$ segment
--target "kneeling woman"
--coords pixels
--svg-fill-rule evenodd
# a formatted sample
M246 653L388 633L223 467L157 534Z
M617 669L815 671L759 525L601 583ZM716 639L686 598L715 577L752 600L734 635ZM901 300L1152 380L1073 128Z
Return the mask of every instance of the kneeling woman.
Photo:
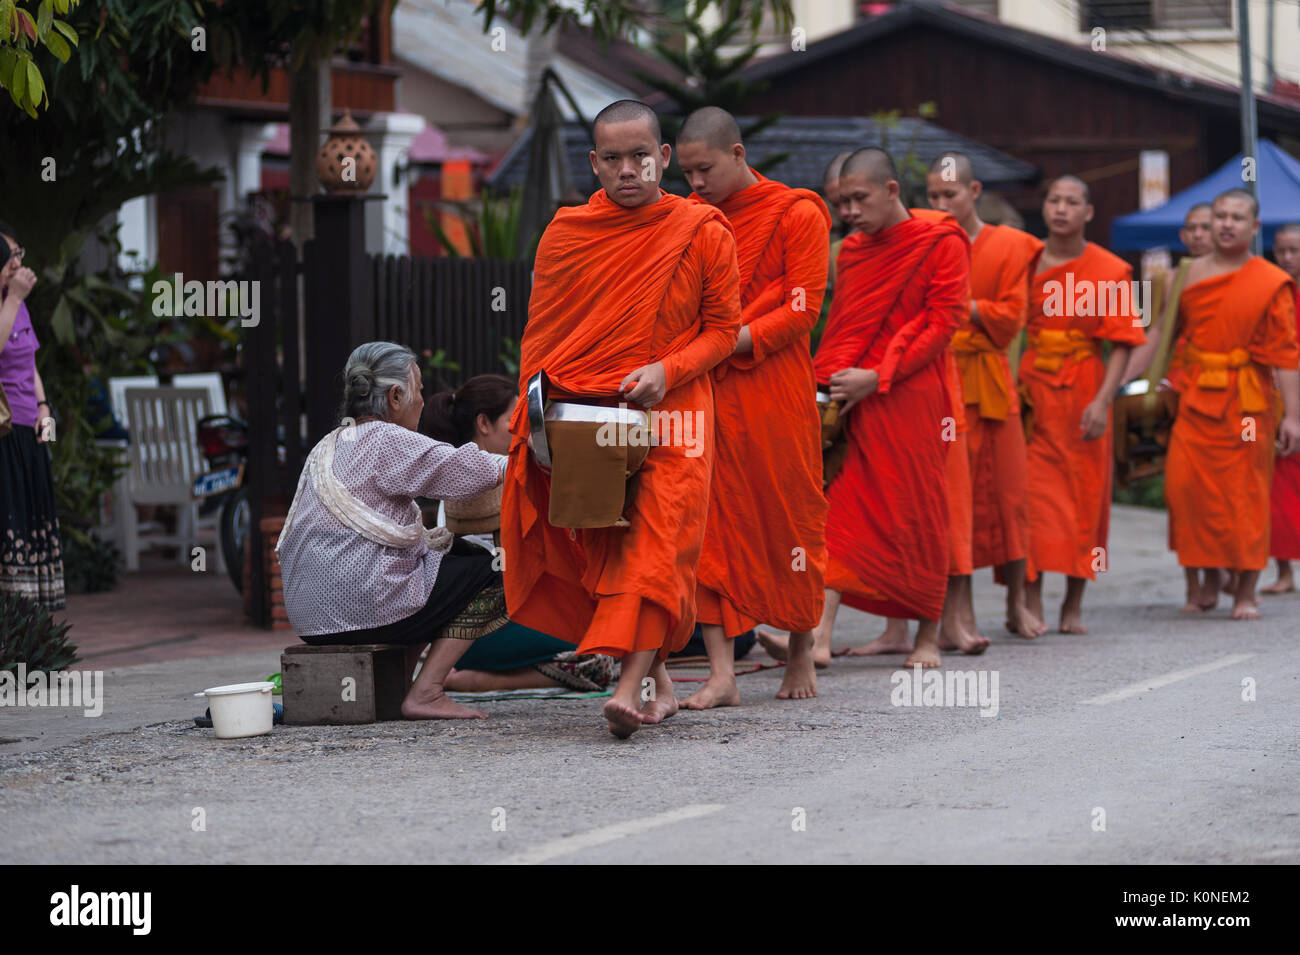
M473 544L455 541L448 529L425 530L414 497L460 500L475 497L501 483L507 459L469 444L458 448L423 436L418 430L423 404L421 375L414 355L401 345L377 341L356 348L344 368L343 426L326 435L309 455L278 543L286 610L292 625L307 644L396 644L408 646L408 671L426 643L433 644L401 707L406 719L486 717L447 698L443 681L471 641L504 625L507 618L500 573L492 568L493 556Z

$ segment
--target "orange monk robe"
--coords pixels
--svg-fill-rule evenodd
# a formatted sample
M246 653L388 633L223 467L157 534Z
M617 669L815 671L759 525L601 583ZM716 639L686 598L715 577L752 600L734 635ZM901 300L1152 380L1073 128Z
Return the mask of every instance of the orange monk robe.
M1238 269L1185 287L1178 307L1185 362L1171 380L1180 397L1166 462L1165 496L1171 518L1177 520L1176 548L1181 566L1258 570L1265 568L1269 558L1270 495L1276 424L1270 366L1296 370L1300 362L1296 336L1295 284L1283 270L1257 256Z
M653 445L637 475L633 503L625 513L631 526L574 530L554 527L547 522L550 482L529 451L526 401L519 401L511 423L513 437L502 507L505 594L512 620L577 644L579 652L617 655L657 649L661 656L686 644L695 626L695 570L703 539L713 458L713 390L707 371L732 352L739 331L740 307L734 236L718 210L661 192L658 202L629 210L613 203L602 189L581 207L559 209L539 244L520 363L521 387L540 369L551 379L551 397L617 397L623 377L642 365L662 361L669 391L652 410L694 422L698 442Z
M1079 258L1036 274L1031 285L1028 322L1029 342L1020 362L1019 377L1032 408L1033 424L1027 443L1027 507L1030 532L1029 579L1043 572L1056 572L1091 580L1110 563L1106 554L1113 474L1112 433L1109 421L1102 437L1085 442L1080 427L1084 408L1093 399L1105 377L1102 340L1135 346L1145 342L1139 297L1130 290L1131 266L1091 242Z
M1280 560L1300 561L1300 452L1277 458L1275 465L1270 507L1271 515L1270 556Z
M950 346L945 352L945 382L948 389L953 421L944 435L950 446L946 461L947 490L949 505L949 575L968 575L973 572L972 557L972 485L968 453L968 423L962 391L962 383L954 351ZM911 214L928 221L939 222L952 217L947 213L930 209L911 209Z
M953 345L961 377L967 417L973 512L972 558L974 567L996 566L1026 558L1029 546L1026 504L1026 448L1014 378L1007 357L1007 349L1026 324L1030 283L1043 247L1041 240L1012 227L984 224L972 244L971 293L979 318L978 325L968 316L955 335Z
M876 370L881 378L877 392L855 405L847 415L848 450L844 465L829 489L827 586L841 592L846 604L879 615L903 618L939 619L947 585L950 546L946 472L952 442L944 440L945 419L952 416L944 351L968 307L969 244L963 231L950 216L937 223L915 216L875 235L855 234L845 240L838 262L838 276L832 311L813 364L819 384L827 385L832 373L851 366Z
M819 315L826 282L830 215L820 197L807 190L792 188L754 173L759 181L732 195L719 205L736 232L743 323L752 331L753 351L733 355L713 369L716 422L715 458L705 539L698 567L698 622L721 625L730 638L762 622L794 632L811 630L820 620L824 596L826 502L822 488L822 453L809 334Z

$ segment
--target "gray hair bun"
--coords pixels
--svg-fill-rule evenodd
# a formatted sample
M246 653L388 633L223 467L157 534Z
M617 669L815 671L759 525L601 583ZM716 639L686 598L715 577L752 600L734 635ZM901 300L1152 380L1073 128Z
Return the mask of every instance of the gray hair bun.
M389 395L394 387L400 388L405 401L408 405L416 399L413 379L416 373L417 359L413 352L404 346L390 342L370 342L360 346L349 356L343 372L344 392L340 417L356 420L371 417L388 420L390 416Z

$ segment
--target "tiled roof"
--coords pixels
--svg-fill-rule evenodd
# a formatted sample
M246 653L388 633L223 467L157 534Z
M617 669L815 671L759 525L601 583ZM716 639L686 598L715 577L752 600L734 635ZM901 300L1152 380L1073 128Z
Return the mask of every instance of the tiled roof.
M745 140L750 164L760 164L768 157L786 153L791 154L763 174L792 186L819 190L826 165L839 152L869 146L885 146L897 159L910 152L927 164L940 153L950 150L965 152L971 159L976 177L989 186L1033 181L1037 174L1036 167L983 144L917 118L899 118L886 130L874 119L857 117L791 117L785 117ZM587 160L591 144L585 126L572 121L565 124L565 148L570 183L584 196L599 187ZM489 178L489 186L501 192L524 183L531 130L526 130ZM753 122L753 118L738 117L742 131Z

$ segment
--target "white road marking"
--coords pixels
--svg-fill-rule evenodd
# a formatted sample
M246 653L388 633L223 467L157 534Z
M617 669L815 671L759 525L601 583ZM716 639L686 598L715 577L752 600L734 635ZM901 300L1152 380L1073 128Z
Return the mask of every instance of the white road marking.
M1230 655L1202 665L1157 676L1096 697L1079 701L1083 704L1103 705L1115 702L1189 678L1230 666L1255 657L1254 653L1243 653Z
M507 857L498 863L505 865L523 865L543 863L557 857L608 843L629 836L639 834L657 827L711 814L726 807L721 804L699 804L686 806L648 817L598 828L590 831L560 838Z

